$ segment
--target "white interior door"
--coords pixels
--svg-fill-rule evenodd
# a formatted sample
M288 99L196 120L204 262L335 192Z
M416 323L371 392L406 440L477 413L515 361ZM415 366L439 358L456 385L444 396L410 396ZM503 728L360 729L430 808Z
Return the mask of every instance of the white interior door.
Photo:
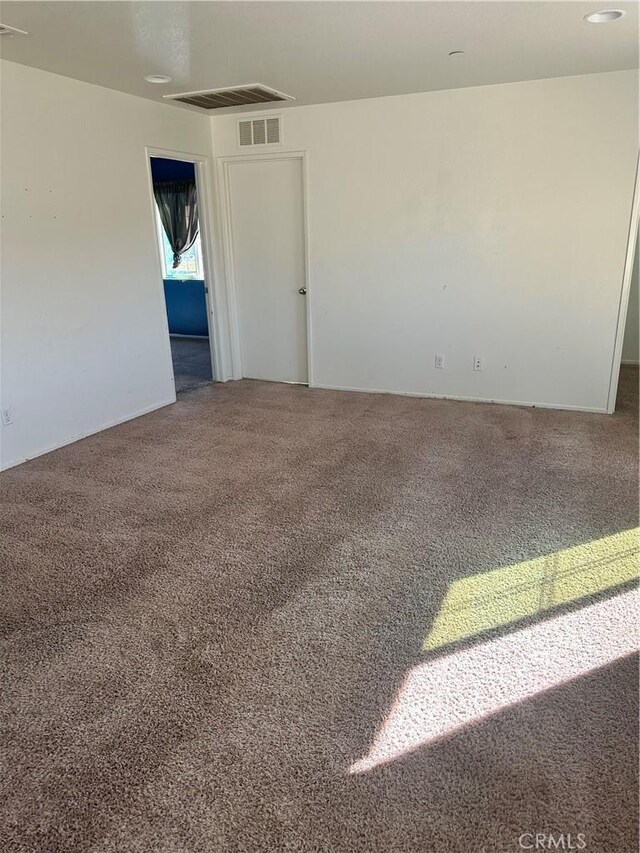
M231 232L235 285L243 377L287 382L308 383L307 350L307 325L302 162L300 158L232 162L228 167Z

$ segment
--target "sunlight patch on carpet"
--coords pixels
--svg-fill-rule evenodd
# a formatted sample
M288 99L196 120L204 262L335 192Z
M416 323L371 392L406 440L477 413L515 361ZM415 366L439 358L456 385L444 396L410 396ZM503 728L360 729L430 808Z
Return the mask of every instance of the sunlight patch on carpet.
M556 606L578 600L632 580L638 576L638 527L534 559L463 578L451 584L431 631L423 644L423 651L432 651L443 646L522 619Z
M402 757L469 724L483 720L502 710L603 667L634 652L637 646L636 622L638 603L637 591L633 590L485 642L418 665L409 672L384 723L368 754L349 768L351 774L363 773Z

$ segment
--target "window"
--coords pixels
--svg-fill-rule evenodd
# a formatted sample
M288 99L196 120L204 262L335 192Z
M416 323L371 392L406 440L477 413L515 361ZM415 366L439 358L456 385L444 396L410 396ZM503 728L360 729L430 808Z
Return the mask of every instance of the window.
M171 280L204 280L200 232L192 247L182 254L180 265L176 268L172 268L173 260L173 253L160 219L159 213L156 205L156 223L161 252L163 278Z

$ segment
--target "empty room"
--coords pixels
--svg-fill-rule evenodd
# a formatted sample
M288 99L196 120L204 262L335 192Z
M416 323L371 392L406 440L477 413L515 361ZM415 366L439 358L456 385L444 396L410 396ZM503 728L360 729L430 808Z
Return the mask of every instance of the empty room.
M309 2L134 2L6 0L0 4L0 849L5 853L507 853L546 850L633 853L638 849L638 445L639 7L631 2Z

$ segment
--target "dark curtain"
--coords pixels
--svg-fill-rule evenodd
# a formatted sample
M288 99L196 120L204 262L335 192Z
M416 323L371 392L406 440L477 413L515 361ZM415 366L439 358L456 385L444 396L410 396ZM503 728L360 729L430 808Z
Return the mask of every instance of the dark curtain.
M158 207L162 224L173 252L173 269L177 268L181 260L181 255L191 247L195 241L198 234L198 218L196 188L194 181L166 181L154 183L154 194Z

